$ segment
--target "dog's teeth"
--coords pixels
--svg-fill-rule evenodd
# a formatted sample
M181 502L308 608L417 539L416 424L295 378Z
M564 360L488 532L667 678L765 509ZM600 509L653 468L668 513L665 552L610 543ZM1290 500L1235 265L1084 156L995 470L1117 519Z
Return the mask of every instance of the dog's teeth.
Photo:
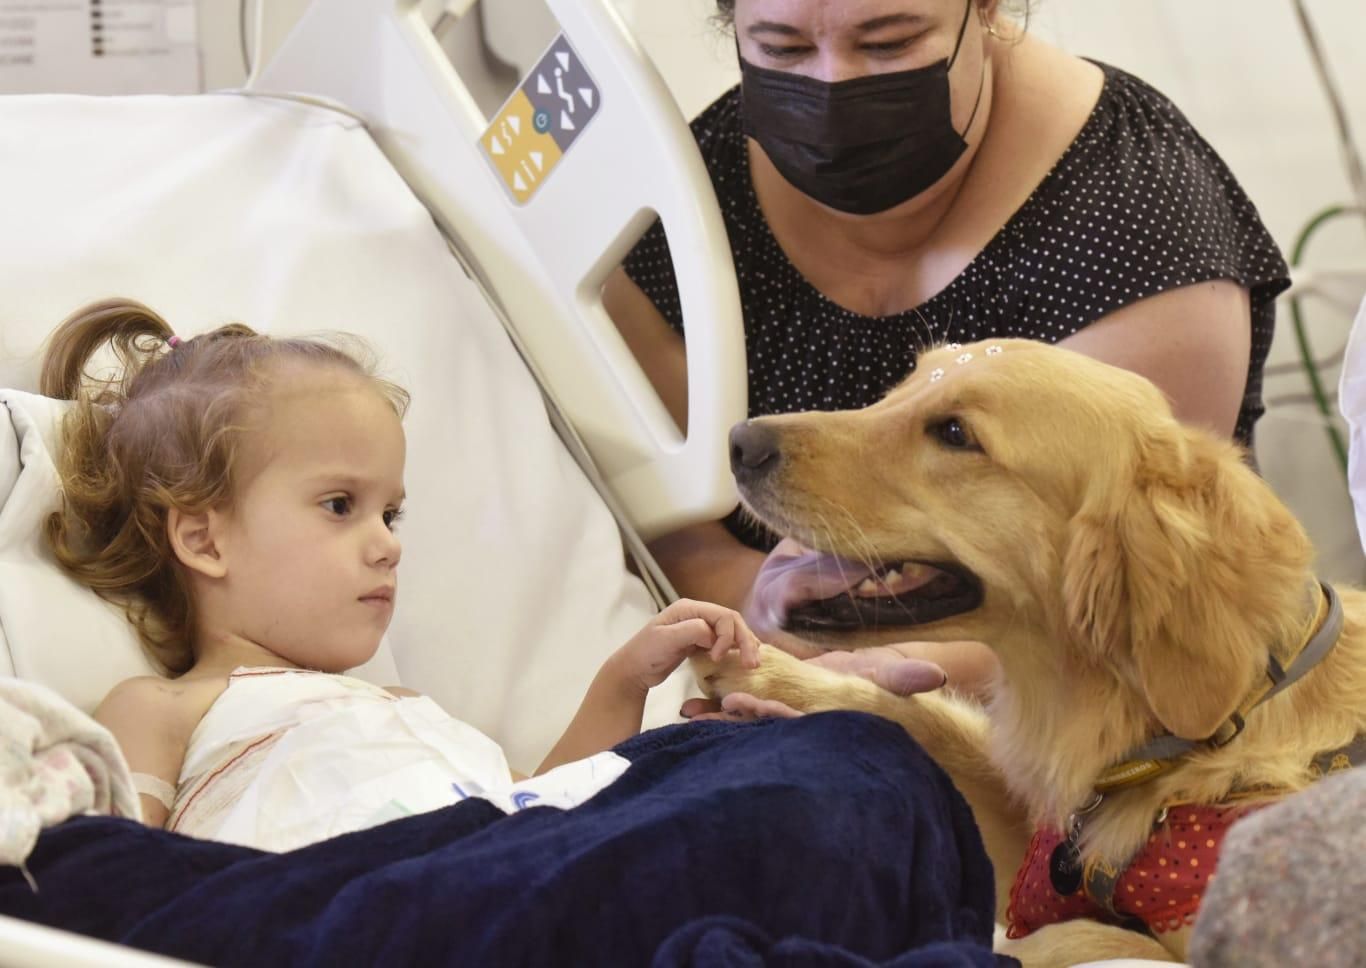
M880 585L871 578L867 578L857 586L856 591L863 594L876 594L880 589Z
M881 576L884 585L889 589L902 583L902 575L898 568L894 568L889 570Z

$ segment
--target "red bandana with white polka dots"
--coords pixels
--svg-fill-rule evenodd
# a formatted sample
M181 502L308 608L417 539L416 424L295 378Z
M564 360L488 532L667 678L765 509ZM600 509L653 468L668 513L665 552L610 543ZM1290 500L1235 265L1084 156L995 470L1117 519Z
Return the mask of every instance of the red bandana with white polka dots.
M1064 839L1059 831L1041 829L1036 832L1012 887L1008 912L1008 938L1021 938L1046 925L1083 917L1110 923L1129 917L1141 919L1154 933L1173 930L1193 923L1205 888L1212 879L1219 851L1230 825L1257 806L1244 804L1229 806L1203 806L1181 805L1170 807L1166 821L1151 834L1147 842L1118 879L1112 903L1119 918L1096 903L1081 889L1068 896L1059 895L1052 886L1049 873L1052 851Z

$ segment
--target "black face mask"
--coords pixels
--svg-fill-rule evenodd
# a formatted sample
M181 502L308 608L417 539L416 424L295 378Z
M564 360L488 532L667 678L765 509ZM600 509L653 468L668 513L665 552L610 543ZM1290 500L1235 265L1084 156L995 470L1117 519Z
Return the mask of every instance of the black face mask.
M969 0L951 58L924 67L894 73L870 75L832 83L788 72L757 67L740 58L742 113L745 133L756 140L785 179L809 197L838 211L863 215L884 211L918 195L945 175L967 148L965 140L953 127L948 74L958 54L974 0ZM965 132L971 127L981 96L981 85Z

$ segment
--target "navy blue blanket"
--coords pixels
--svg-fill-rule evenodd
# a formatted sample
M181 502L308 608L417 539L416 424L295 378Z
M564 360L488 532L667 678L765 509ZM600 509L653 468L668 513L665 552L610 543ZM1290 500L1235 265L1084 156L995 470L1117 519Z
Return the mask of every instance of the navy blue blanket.
M922 967L998 965L989 949L993 922L992 873L969 809L943 773L896 725L861 714L836 713L749 725L694 723L648 732L618 748L633 764L620 780L577 809L532 808L508 817L479 799L281 854L195 840L111 818L77 818L44 832L27 867L40 889L35 895L16 868L0 868L0 912L200 962L239 965L773 965Z

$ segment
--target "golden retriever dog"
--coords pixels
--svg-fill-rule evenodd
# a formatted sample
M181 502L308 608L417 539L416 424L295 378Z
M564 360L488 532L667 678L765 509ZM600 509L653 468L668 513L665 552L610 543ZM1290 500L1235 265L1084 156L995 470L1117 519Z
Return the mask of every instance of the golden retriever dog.
M997 874L998 918L1008 916L1012 886L1037 830L1071 837L1048 857L1086 888L1122 885L1140 852L1181 848L1173 860L1154 860L1148 910L1130 884L1110 896L1117 911L1147 921L1153 936L1085 917L1042 927L1004 946L1028 965L1067 964L1108 957L1184 958L1194 911L1165 920L1161 878L1202 862L1191 850L1217 847L1191 808L1250 809L1312 783L1316 756L1346 748L1366 727L1366 593L1342 589L1334 611L1331 591L1314 580L1311 545L1300 525L1232 444L1176 421L1163 395L1146 379L1064 349L1030 341L1001 340L929 351L913 375L878 404L862 410L773 416L746 422L732 432L732 463L745 505L772 528L840 561L856 561L894 580L863 582L824 606L826 618L901 611L915 623L899 637L936 641L977 639L992 647L1001 667L985 706L941 691L904 698L766 647L758 670L699 662L699 677L714 696L744 692L807 711L862 708L902 723L954 780L974 811ZM1179 746L1158 756L1138 749L1158 737ZM1298 680L1258 703L1286 669Z

